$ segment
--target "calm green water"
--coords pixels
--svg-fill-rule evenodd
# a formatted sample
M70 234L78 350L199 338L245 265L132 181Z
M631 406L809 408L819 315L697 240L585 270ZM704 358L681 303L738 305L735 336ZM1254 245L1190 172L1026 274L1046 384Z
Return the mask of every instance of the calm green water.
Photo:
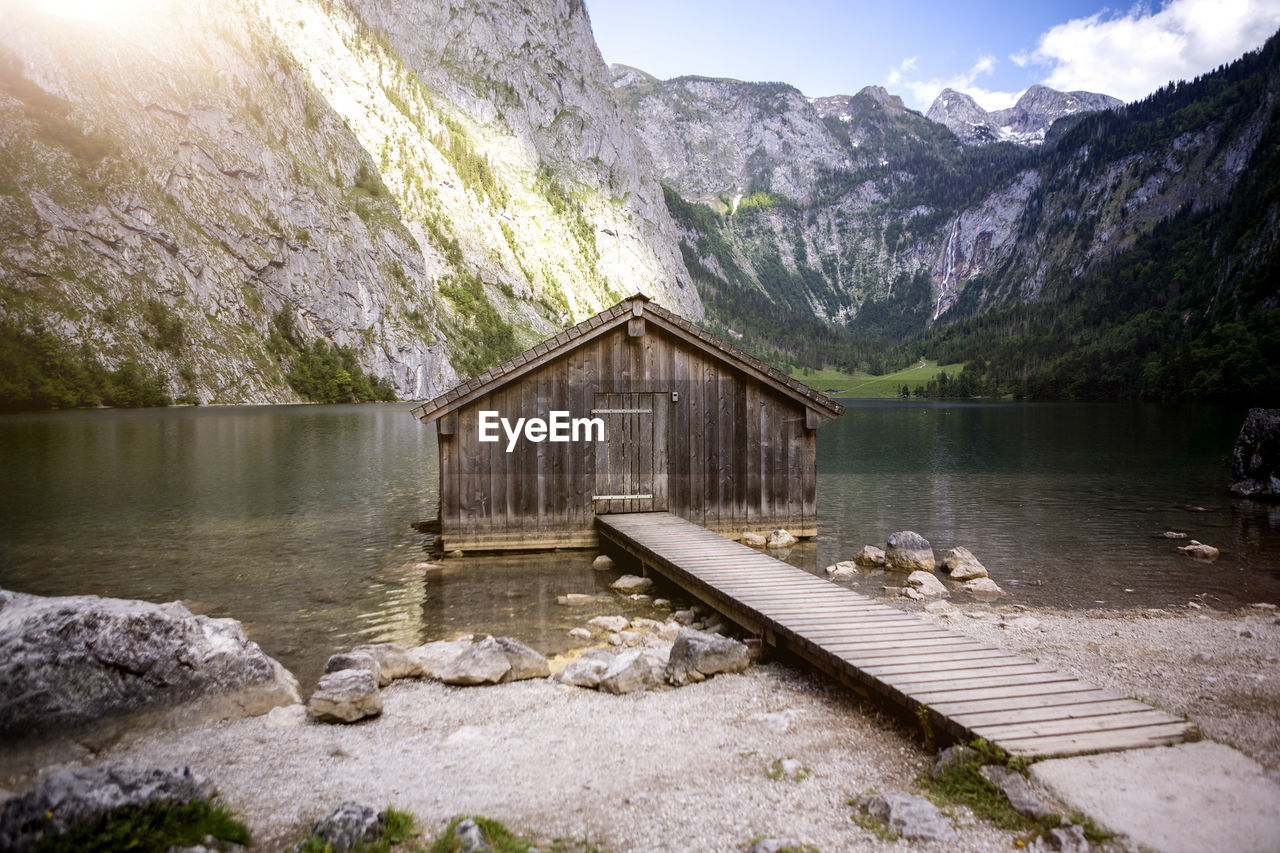
M241 619L252 637L308 682L330 652L363 641L413 643L475 631L513 634L551 653L569 648L566 631L593 615L620 609L606 592L613 574L590 571L587 552L465 558L426 574L414 569L429 542L410 525L435 515L437 476L434 432L411 417L408 404L68 412L0 417L0 586L40 594L95 594L164 601L182 599L198 612ZM1200 595L1225 604L1280 599L1280 508L1231 500L1224 490L1229 454L1244 412L1125 406L852 402L846 415L819 432L819 539L790 553L789 560L814 571L900 529L915 529L941 550L966 544L1012 594L1008 601L1069 607L1170 606ZM1224 550L1211 566L1188 559L1156 534L1178 529ZM581 609L555 605L555 596L569 592L602 593L601 603ZM860 591L879 595L882 577L860 577Z

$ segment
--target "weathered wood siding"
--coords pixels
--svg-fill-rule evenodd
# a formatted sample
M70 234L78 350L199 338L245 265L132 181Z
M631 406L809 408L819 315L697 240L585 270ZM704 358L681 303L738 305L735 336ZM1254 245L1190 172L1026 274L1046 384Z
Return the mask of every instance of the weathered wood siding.
M445 550L593 546L596 542L595 513L664 509L716 531L731 534L783 526L798 536L816 534L816 430L806 428L806 406L650 322L617 326L458 409L438 422L441 469L441 519ZM531 442L521 438L509 454L505 435L493 443L478 441L479 411L492 410L507 418L548 416L552 410L568 410L571 417L591 417L593 408L643 409L651 404L653 413L606 416L606 428L617 428L635 440L626 445L615 442ZM598 484L631 483L653 497L594 501ZM655 460L649 481L644 469L649 459Z

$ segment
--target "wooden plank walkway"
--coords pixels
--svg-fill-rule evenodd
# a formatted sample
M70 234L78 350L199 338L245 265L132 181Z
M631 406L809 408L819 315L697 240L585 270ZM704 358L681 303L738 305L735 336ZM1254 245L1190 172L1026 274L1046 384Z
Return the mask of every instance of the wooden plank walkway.
M775 647L787 650L874 700L914 716L933 731L961 741L981 737L1018 756L1066 755L1179 743L1195 731L1189 723L1026 658L981 643L803 571L664 511L596 516L600 534L681 587Z

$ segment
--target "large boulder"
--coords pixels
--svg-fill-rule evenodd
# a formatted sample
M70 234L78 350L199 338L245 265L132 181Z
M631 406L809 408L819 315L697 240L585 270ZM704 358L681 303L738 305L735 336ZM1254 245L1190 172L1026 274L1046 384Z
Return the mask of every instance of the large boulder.
M470 638L457 640L429 642L406 650L406 654L414 669L413 673L416 677L440 680L452 662L473 644Z
M421 676L421 670L415 658L408 653L410 652L397 644L389 643L359 645L353 648L352 653L364 653L373 657L379 663L379 684L384 685L394 680Z
M1280 500L1280 409L1255 408L1249 411L1234 449L1229 490L1239 496L1275 500Z
M446 666L440 678L444 683L467 686L498 683L503 680L512 667L504 648L490 635L476 640Z
M495 641L506 656L510 668L501 679L503 683L514 681L548 677L550 673L549 664L545 656L516 639L508 637L498 637Z
M376 675L368 669L345 669L323 675L307 705L307 714L320 722L339 723L352 723L381 713L383 706Z
M648 649L630 649L617 655L599 679L598 688L609 693L624 694L652 688L660 684L660 667L653 661Z
M0 851L25 851L37 848L41 841L61 835L73 824L94 819L122 808L139 806L152 802L167 802L177 805L212 796L214 791L208 784L196 778L187 767L155 768L131 765L114 766L103 764L90 767L54 772L25 793L6 801L0 811Z
M684 627L680 629L670 653L666 673L668 683L679 686L703 680L714 674L724 672L741 672L747 668L749 661L748 650L745 644L728 637Z
M935 560L931 545L925 538L912 531L901 531L893 534L889 537L885 551L885 570L905 572L919 571L934 572Z
M178 603L164 604L90 596L43 597L0 590L0 683L4 697L0 704L0 766L13 766L47 747L56 752L70 740L66 734L91 744L140 727L145 721L190 722L263 714L278 706L300 702L297 680L249 639L237 621L197 616Z
M944 570L956 581L965 581L979 578L988 577L988 571L967 548L957 547L949 550L944 556L942 565Z
M599 648L587 652L558 671L553 677L554 681L579 687L594 688L598 687L601 679L610 668L614 661L614 655Z

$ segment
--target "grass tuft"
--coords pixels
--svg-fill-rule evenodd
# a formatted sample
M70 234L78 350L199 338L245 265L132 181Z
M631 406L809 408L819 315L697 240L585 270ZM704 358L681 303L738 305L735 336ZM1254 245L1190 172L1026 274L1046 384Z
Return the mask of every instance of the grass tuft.
M208 835L221 841L247 846L251 840L247 826L236 818L232 811L215 800L202 798L183 803L155 801L142 805L122 808L93 819L76 822L60 835L43 839L34 847L35 853L103 853L126 850L136 853L162 853L172 847L187 847L201 844Z

